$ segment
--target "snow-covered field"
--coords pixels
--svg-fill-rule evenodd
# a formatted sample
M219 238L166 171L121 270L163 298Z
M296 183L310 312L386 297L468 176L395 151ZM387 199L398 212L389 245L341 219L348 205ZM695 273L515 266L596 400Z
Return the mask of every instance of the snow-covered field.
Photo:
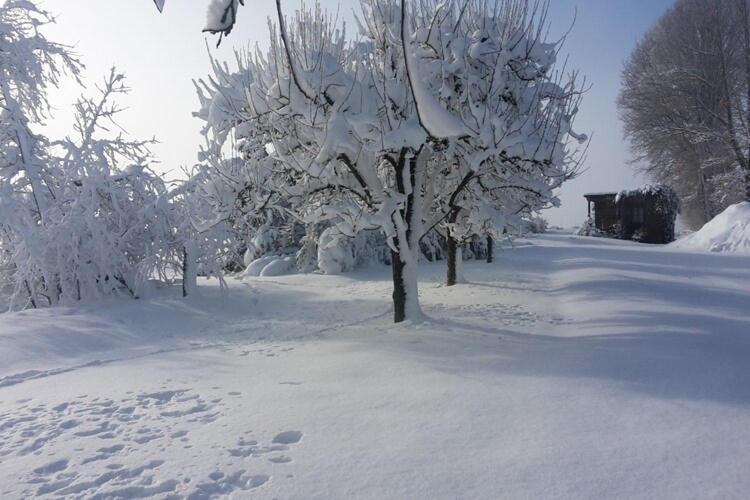
M213 283L202 283L201 296L183 300L174 289L148 300L111 302L0 315L0 498L209 498L226 494L241 498L730 498L746 498L750 481L750 257L685 252L618 241L551 234L499 251L497 263L466 262L465 273L471 284L442 287L443 264L422 266L421 298L429 320L419 325L391 325L389 268L381 267L337 277L309 275L232 280L225 294Z

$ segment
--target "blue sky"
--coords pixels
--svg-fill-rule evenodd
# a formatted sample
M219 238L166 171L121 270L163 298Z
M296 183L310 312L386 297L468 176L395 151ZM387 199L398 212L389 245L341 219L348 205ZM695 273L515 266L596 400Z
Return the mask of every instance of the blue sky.
M159 15L151 0L46 0L43 6L58 15L58 23L47 32L54 40L75 45L87 67L86 80L89 87L104 75L113 64L126 74L133 93L123 104L129 108L119 121L131 134L142 138L156 136L160 141L155 150L161 161L160 170L177 172L180 166L195 163L200 123L190 116L197 103L191 79L205 76L209 70L205 37L202 33L206 0L168 0L164 13ZM581 223L587 213L583 193L636 187L645 181L636 177L628 163L629 153L617 114L616 103L622 65L638 40L672 4L674 0L551 0L550 20L553 34L565 31L576 20L563 52L569 55L569 67L579 69L591 85L581 107L576 129L593 135L585 173L561 189L562 208L546 211L545 216L554 224L569 226ZM231 59L233 49L266 42L267 36L267 18L274 14L274 2L270 0L249 0L240 13L238 27L216 53L222 59ZM57 111L48 126L56 136L68 133L71 116L70 106L82 89L72 84L67 84L52 96ZM348 17L356 2L323 0L322 6L335 10L339 4L342 17ZM286 0L286 8L291 11L299 3ZM207 39L213 51L215 39Z

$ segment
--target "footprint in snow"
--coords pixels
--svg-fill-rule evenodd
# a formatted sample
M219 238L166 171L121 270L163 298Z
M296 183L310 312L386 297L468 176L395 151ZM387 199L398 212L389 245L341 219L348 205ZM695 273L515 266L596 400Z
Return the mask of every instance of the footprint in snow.
M302 438L303 434L299 431L292 430L290 431L286 431L278 434L273 438L273 443L286 445L298 443Z
M47 464L43 466L36 468L33 472L38 475L47 475L62 471L67 468L69 463L68 459L62 459Z
M202 482L166 477L157 480L163 460L147 461L140 466L123 465L118 459L134 457L148 450L151 457L158 449L168 454L168 446L187 447L190 433L182 426L211 421L223 413L223 400L204 398L189 389L161 389L156 392L131 393L130 397L118 399L80 397L61 404L31 405L0 416L0 456L52 453L47 463L28 472L23 483L35 490L14 491L9 497L20 493L26 497L124 498L169 495L195 499L210 498L246 492L262 486L270 480L270 476L255 471L237 470L237 460L253 460L263 457L275 467L292 462L292 457L286 454L291 446L302 441L303 433L295 429L281 432L263 444L251 439L239 439L236 448L227 450L230 456L226 464L229 471L215 471ZM54 457L54 447L49 444L57 441L77 443L76 452L80 459ZM104 447L102 438L119 440ZM240 396L240 391L231 391L229 395ZM303 382L286 382L297 386Z
M186 496L187 500L206 500L219 497L229 495L236 491L247 491L255 489L269 482L270 476L262 474L256 475L247 474L245 470L240 470L228 475L221 471L217 471L210 473L207 481L197 484L194 491Z

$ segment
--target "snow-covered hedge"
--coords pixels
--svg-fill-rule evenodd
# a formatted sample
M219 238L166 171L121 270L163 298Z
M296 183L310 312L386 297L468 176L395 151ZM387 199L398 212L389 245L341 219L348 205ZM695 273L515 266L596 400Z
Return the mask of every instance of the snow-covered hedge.
M681 207L679 197L671 187L664 184L647 184L640 188L628 191L622 191L617 194L615 201L621 211L628 204L635 202L644 208L645 219L643 225L632 234L622 234L621 237L629 237L634 240L649 243L671 243L675 237L675 223Z

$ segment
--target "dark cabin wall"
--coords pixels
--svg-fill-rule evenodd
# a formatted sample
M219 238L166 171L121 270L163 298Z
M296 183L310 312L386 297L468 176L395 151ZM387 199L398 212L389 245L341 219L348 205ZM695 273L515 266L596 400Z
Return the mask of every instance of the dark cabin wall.
M613 231L618 221L616 207L614 202L604 201L596 202L595 215L595 226L601 230L609 233Z
M586 198L594 210L594 221L596 228L614 237L624 239L634 239L645 243L664 244L674 240L674 226L676 213L659 204L664 202L657 195L635 191L619 195L607 194L586 195Z
M621 198L617 205L619 228L619 237L623 239L633 239L633 236L644 228L645 222L648 218L648 211L642 196L629 196Z
M599 195L586 198L593 207L594 217L594 222L597 229L610 234L615 230L618 220L617 207L615 203L615 195Z

